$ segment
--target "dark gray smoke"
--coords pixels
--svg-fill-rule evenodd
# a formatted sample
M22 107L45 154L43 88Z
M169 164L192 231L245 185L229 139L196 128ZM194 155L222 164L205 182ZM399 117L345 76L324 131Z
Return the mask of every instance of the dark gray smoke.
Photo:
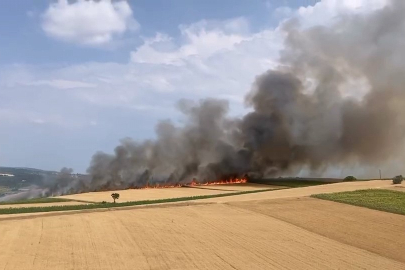
M315 173L337 165L361 164L365 166L379 164L399 157L404 144L405 84L405 0L392 0L387 6L368 15L352 15L344 17L331 26L322 26L304 29L293 19L282 25L286 35L285 48L281 55L280 66L257 77L252 90L247 96L246 103L253 110L241 119L227 118L228 102L208 98L197 103L181 100L178 107L188 120L184 126L177 127L169 121L162 122L156 127L157 139L152 141L136 142L130 139L123 140L112 155L100 152L95 154L88 170L93 179L85 189L92 190L138 187L153 183L187 183L195 178L202 182L248 175L261 176L275 176L287 172L293 173L305 168Z
M74 174L72 168L68 168L64 167L54 177L47 177L43 179L43 187L44 185L43 193L47 196L54 196L64 194L68 194L77 192L83 190L87 190L89 187L89 182L90 182L88 177L84 175Z

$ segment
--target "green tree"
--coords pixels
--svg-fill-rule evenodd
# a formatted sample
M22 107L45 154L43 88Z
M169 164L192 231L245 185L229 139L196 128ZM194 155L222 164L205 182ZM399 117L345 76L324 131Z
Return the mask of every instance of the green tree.
M113 199L115 204L116 203L116 199L119 199L120 196L119 193L112 193L111 196Z

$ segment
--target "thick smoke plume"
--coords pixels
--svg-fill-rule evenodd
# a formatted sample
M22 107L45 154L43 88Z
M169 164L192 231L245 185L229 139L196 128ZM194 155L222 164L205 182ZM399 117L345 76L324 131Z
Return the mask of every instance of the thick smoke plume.
M123 140L112 155L99 152L94 155L89 170L92 180L78 187L81 191L145 186L152 183L186 183L196 179L202 182L251 175L255 177L277 175L284 172L296 172L303 168L316 172L332 166L356 163L368 165L378 164L396 157L404 144L405 80L405 2L401 0L392 0L387 6L368 15L352 15L344 17L330 26L321 26L303 29L295 19L285 22L282 28L286 35L285 50L281 53L280 66L257 77L251 91L246 98L246 104L253 110L239 120L227 117L228 103L221 100L207 99L196 102L181 100L177 106L187 118L187 123L179 128L169 121L162 122L156 126L157 140L142 142L136 142L129 139Z

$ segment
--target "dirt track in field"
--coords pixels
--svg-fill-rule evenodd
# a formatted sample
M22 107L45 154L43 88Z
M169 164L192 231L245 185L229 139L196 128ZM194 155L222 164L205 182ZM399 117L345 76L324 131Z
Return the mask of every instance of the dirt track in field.
M405 216L388 213L380 211L312 198L305 197L303 198L291 198L274 200L230 203L231 205L279 219L324 236L352 246L355 246L405 263Z
M335 241L272 217L226 204L201 205L120 211L37 218L22 220L2 221L0 225L0 247L0 269L135 269L322 269L405 269L405 264L398 262L358 248Z

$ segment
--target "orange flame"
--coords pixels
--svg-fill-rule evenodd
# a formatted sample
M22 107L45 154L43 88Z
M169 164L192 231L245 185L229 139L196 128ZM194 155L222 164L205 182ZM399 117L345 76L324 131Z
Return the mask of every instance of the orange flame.
M192 186L190 187L196 186L200 186L217 185L236 184L240 184L247 183L247 179L245 178L235 178L233 179L221 180L217 181L200 183L194 179L191 183L187 184L175 184L161 185L163 184L148 185L144 187L140 188L141 189L149 189L168 188L185 187Z
M219 185L234 184L238 184L247 183L247 179L243 178L234 178L236 179L221 180L212 182L200 183L197 182L193 180L189 186L200 186L215 185Z

